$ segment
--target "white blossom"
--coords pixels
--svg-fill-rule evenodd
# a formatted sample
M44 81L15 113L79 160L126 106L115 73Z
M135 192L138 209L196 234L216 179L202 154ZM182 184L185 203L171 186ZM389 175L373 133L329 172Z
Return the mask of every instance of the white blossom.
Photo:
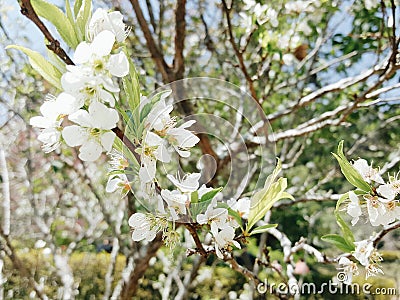
M364 4L366 9L369 10L374 8L377 7L380 2L381 1L375 0L364 0Z
M236 203L231 208L237 211L242 218L247 219L250 211L251 200L247 196L236 201Z
M174 148L177 153L182 157L189 157L191 152L187 150L193 147L201 140L190 131L186 129L191 126L197 121L193 120L184 123L176 128L168 128L166 131L166 137L168 141Z
M348 214L353 218L351 222L351 223L353 226L358 222L359 218L362 214L361 206L360 206L358 197L357 196L353 191L350 191L349 194L350 203L347 206L347 214Z
M114 174L109 177L106 187L106 192L110 193L114 192L119 189L121 190L121 194L124 196L129 192L131 188L128 180L125 174Z
M80 65L84 65L91 68L94 75L103 75L109 73L114 76L123 77L129 73L129 63L124 53L120 52L117 54L111 54L115 41L115 36L111 31L105 30L98 34L91 43L81 42L77 47L74 54L74 62Z
M377 274L381 274L383 275L384 273L380 267L377 263L372 263L368 265L367 265L365 269L366 271L366 279L367 279L372 276L376 276Z
M135 213L129 218L128 223L131 228L132 226L132 239L135 241L141 241L143 240L148 242L153 240L158 232L153 228L151 228L151 224L148 218L145 214L141 213Z
M118 42L123 42L126 38L130 32L130 28L126 26L123 22L123 16L119 11L109 12L103 8L98 8L93 14L89 23L88 28L88 36L91 41L101 32L105 30L111 31L115 35Z
M139 176L140 180L144 183L152 182L154 180L156 172L156 166L157 160L167 163L171 161L171 156L165 145L165 141L160 137L156 134L148 131L143 141L141 152L141 166L139 170Z
M398 178L397 180L397 175L393 177L391 176L390 175L389 182L381 185L377 188L377 192L385 199L380 200L384 202L389 202L395 199L395 198L400 192L400 181Z
M357 264L352 261L346 257L341 257L338 262L340 270L345 273L345 275L343 283L347 284L351 284L352 282L353 275L358 275L359 273Z
M80 110L69 116L70 121L71 120L79 125L66 126L61 133L66 143L71 147L80 146L80 152L79 157L85 161L93 161L99 158L104 149L106 152L110 152L116 135L110 129L114 128L119 118L118 114L115 109L107 108L105 105L95 101L91 103L88 111L84 110Z
M357 242L354 242L356 248L352 255L355 258L359 261L361 265L366 266L369 264L370 257L373 253L374 249L373 243L371 239L368 239Z
M186 207L188 206L189 198L187 194L183 194L179 191L175 190L171 191L167 190L161 190L161 195L168 205L168 207L170 210L171 216L174 221L178 220L180 214L186 214Z
M215 199L213 199L211 203L208 206L205 213L203 214L198 214L196 218L197 222L200 224L216 224L212 226L217 226L217 228L223 228L226 223L227 223L228 215L228 210L224 208L216 208L217 203Z
M73 69L68 66L70 72L66 72L61 78L61 82L63 89L69 93L74 95L78 99L84 102L88 105L94 100L107 103L113 108L115 104L115 98L114 94L119 92L119 87L109 77L103 76L92 75L90 71L85 70L85 69L78 66L73 66Z
M367 209L369 218L371 225L376 226L383 225L387 222L386 211L387 213L384 203L381 202L377 196L365 196L364 198L366 199L367 203Z
M354 160L353 166L363 178L367 183L371 183L371 181L377 182L378 183L383 184L385 183L381 176L380 175L377 169L372 168L365 159L359 159L355 161Z
M226 250L229 246L233 244L235 246L240 249L241 248L239 243L238 242L234 240L235 234L235 229L232 227L228 225L220 229L215 222L211 222L211 232L214 238L216 246L215 247L216 253L219 258L223 259L224 257L222 250Z
M166 128L167 128L171 120L170 114L173 110L173 106L170 104L166 105L165 98L169 96L171 92L167 92L162 95L160 100L156 103L149 113L146 119L146 127L150 130L154 129L155 130L160 132Z
M381 220L381 224L385 226L390 224L394 222L396 220L400 219L400 207L397 200L395 200L388 202L382 204L386 207L385 208L386 212L384 217L382 221Z
M42 116L35 116L30 119L30 125L42 129L37 139L43 143L42 149L47 153L52 151L59 147L61 136L61 123L66 116L77 111L82 106L82 102L81 102L71 95L67 93L61 93L56 97L48 97L49 100L44 102L41 106L40 109Z
M195 191L199 188L199 182L198 182L202 174L198 173L190 173L192 174L187 174L182 178L176 178L172 175L168 174L167 177L182 193L191 193Z

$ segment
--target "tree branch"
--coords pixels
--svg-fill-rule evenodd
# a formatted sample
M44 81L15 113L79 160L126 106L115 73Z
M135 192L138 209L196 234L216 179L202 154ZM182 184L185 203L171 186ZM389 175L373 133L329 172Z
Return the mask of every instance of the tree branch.
M186 223L185 226L188 230L192 236L195 242L197 249L196 249L202 257L206 258L208 255L208 253L204 248L200 240L195 227L194 225L190 223Z
M54 38L44 24L40 19L34 10L30 1L31 0L21 0L20 3L21 9L21 13L33 22L40 30L42 32L49 43L46 45L48 49L52 51L62 60L68 65L74 65L73 61L70 58L66 53L61 47L59 41Z
M237 58L238 59L240 68L248 84L251 96L258 102L258 99L257 94L255 90L253 82L247 70L247 68L244 62L243 54L238 47L234 39L231 21L230 17L230 13L231 9L230 8L229 9L225 0L222 0L222 2L227 21L229 40L231 44Z
M136 292L138 288L139 284L139 279L143 276L145 272L148 268L150 259L154 256L158 250L163 244L162 238L162 234L160 232L153 241L149 243L146 250L147 250L144 256L140 256L135 259L135 267L131 272L128 281L124 282L121 293L120 298L122 300L126 300L131 299Z
M175 75L175 80L182 79L184 74L184 58L183 54L185 37L186 29L185 14L186 16L186 0L177 0L177 5L175 11L175 53L173 67Z
M374 248L375 247L376 247L380 241L381 240L382 240L384 236L390 232L399 228L400 228L400 221L396 222L382 230L376 235L373 241Z
M137 20L142 31L147 44L149 50L153 59L156 64L157 68L162 75L164 82L170 82L170 76L169 67L165 61L162 54L160 50L156 44L146 20L144 16L138 0L130 0L132 6L134 10Z

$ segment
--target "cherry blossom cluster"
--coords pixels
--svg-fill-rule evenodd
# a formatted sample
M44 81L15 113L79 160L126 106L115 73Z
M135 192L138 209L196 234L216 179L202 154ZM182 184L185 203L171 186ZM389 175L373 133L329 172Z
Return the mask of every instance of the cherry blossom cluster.
M352 225L356 224L361 216L367 216L368 219L372 226L388 225L396 220L400 220L400 209L398 196L400 192L400 180L395 176L389 176L389 182L385 182L379 173L379 171L368 164L366 160L362 159L359 159L354 162L353 166L367 183L373 185L372 193L370 193L358 196L355 192L351 191L349 193L350 202L348 203L346 212L352 217Z
M70 147L80 146L79 157L85 161L93 161L99 158L102 152L110 152L116 135L110 130L115 128L119 118L118 112L114 108L120 90L115 78L126 76L129 72L129 63L127 57L120 47L120 43L124 41L128 31L119 12L108 12L103 9L97 9L93 15L87 27L87 40L80 43L75 50L73 57L74 65L66 65L66 71L62 76L61 81L62 91L57 97L51 96L43 103L40 109L42 116L33 117L30 121L31 125L42 129L38 138L43 144L44 152L50 152L58 148L63 140Z
M351 217L351 223L354 227L359 221L363 217L373 226L388 226L392 224L397 220L400 220L400 208L399 204L400 184L400 180L397 175L389 176L389 181L386 183L380 174L379 169L375 168L364 159L358 159L350 166L355 170L362 181L370 188L370 192L366 192L359 189L355 191L349 191L345 208L346 213ZM380 274L384 274L379 264L382 260L381 256L376 250L374 246L374 238L372 235L370 238L362 241L354 242L355 250L351 252L353 258L365 267L366 278ZM341 257L338 262L340 269L346 274L345 283L351 283L353 275L358 275L358 264L347 257Z
M174 188L161 188L157 176L157 164L169 164L174 160L173 155L184 158L190 157L190 149L198 143L199 139L189 128L195 124L195 120L180 122L177 117L171 116L173 105L169 98L171 92L166 91L152 98L141 97L137 108L131 106L129 112L131 120L135 119L135 113L140 121L134 125L138 136L125 136L134 146L128 150L140 166L136 168L115 143L116 135L113 131L119 121L118 100L120 90L117 78L122 78L130 73L130 64L122 46L130 29L125 26L121 13L97 9L88 21L85 40L78 44L73 55L74 65L67 65L60 79L61 93L57 96L49 96L40 109L42 116L31 117L30 124L41 129L38 139L42 142L44 151L48 152L58 149L63 142L71 147L79 147L79 158L85 161L96 161L104 151L111 157L109 175L106 187L107 192L119 191L123 197L133 191L132 182L140 189L134 195L156 205L147 213L137 212L129 218L129 224L132 228L132 239L136 241L151 241L161 231L166 244L172 247L181 238L175 229L176 223L190 223L209 228L215 242L215 251L219 257L223 257L223 251L230 250L232 245L241 248L235 237L235 229L239 227L238 222L228 214L228 208L235 210L241 217L246 218L250 208L250 199L230 200L228 206L217 202L223 197L219 189L209 188L199 183L201 173L190 173L183 176L176 176L169 174L166 177ZM134 175L134 180L128 179L128 172Z
M137 151L140 155L140 167L138 171L138 178L140 185L139 196L157 205L154 211L147 213L137 212L130 217L128 222L132 229L132 240L137 241L152 241L156 236L158 232L162 232L163 238L166 244L172 247L179 241L180 237L175 228L176 223L196 223L203 226L208 226L214 239L216 254L223 259L223 250L230 250L232 245L240 249L240 245L235 239L235 230L239 225L228 213L228 208L218 206L218 200L222 200L222 195L219 190L207 187L199 183L201 173L188 173L181 177L167 174L166 178L173 184L173 189L162 189L156 177L157 161L166 164L171 162L173 153L185 158L190 156L190 149L199 142L199 138L187 129L194 124L194 120L187 121L177 127L178 119L171 116L174 107L166 100L171 92L164 92L156 103L142 96L139 109L144 113L146 105L150 104L152 107L144 122L144 131ZM107 189L112 192L119 187L126 191L127 177L123 174L112 174L108 182ZM237 211L242 217L246 217L250 208L250 199L242 199L238 201L230 200L229 206ZM113 163L114 170L124 169L126 165L122 154L114 155Z
M379 263L383 260L381 256L375 248L373 244L373 236L371 238L357 242L354 242L356 248L352 255L361 265L365 267L366 275L367 280L370 276L374 276L378 274L384 274ZM347 284L351 284L352 282L353 275L359 275L358 267L357 263L353 262L347 257L341 257L338 262L339 268L345 275L343 282Z

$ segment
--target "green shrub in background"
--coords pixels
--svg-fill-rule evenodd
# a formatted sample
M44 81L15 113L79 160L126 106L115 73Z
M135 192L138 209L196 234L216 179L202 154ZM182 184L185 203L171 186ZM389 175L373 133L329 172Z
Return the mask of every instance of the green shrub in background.
M191 291L191 299L227 299L234 294L238 296L242 293L242 288L246 281L242 275L232 270L228 266L210 258L205 266L201 268ZM110 254L103 252L99 253L87 252L76 252L71 255L70 263L79 292L76 299L83 299L87 300L102 299L105 289L104 280L110 261ZM61 284L58 279L51 255L44 255L42 250L34 249L17 250L22 262L38 282L45 281L45 293L52 299L58 299L58 288ZM161 261L156 261L147 270L136 295L133 299L161 299L158 287L163 287L163 282L168 275L164 274ZM19 275L18 271L14 270L9 260L5 259L5 272L9 279L4 286L6 299L30 299L31 290L27 280ZM396 286L396 279L398 275L396 266L399 261L400 251L383 251L386 272L385 277L373 277L368 280L372 287L371 294L377 288L392 288ZM304 282L314 282L317 287L333 278L337 272L333 266L314 264L312 259L306 259L311 272L303 278ZM337 299L338 295L342 299L374 299L379 300L396 299L389 295L365 295L333 294L326 293L322 295L304 295L301 299ZM118 255L115 266L117 274L121 274L125 263L125 256ZM281 283L275 274L263 274L263 278L268 280L268 283ZM365 274L360 274L354 281L362 286ZM279 299L269 294L260 295L260 299ZM191 271L193 264L189 259L184 270ZM116 285L121 278L117 277L113 279L112 288ZM272 250L271 257L280 260Z

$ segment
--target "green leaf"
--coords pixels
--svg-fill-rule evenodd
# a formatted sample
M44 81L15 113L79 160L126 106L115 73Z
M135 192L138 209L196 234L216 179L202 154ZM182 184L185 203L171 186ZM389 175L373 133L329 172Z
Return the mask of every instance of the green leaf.
M349 199L349 192L348 192L344 194L343 194L339 199L336 204L335 212L336 211L338 211L341 204L348 199Z
M71 6L69 0L66 0L65 6L66 8L66 13L67 17L72 25L73 24L75 23L75 20L72 13Z
M251 200L251 204L246 231L249 232L252 227L261 219L265 216L269 209L270 210L274 203L281 199L285 199L286 198L294 200L294 199L289 193L285 192L287 185L287 178L280 178L274 183L281 169L281 163L279 159L277 166L271 175L267 179L264 188L259 191L252 196Z
M207 192L203 195L202 196L200 200L200 202L203 202L208 201L214 198L215 195L223 189L222 187L218 187L220 188L216 188L208 192Z
M34 9L37 14L51 22L55 27L59 33L62 39L65 41L67 45L75 49L78 44L79 43L75 33L73 22L71 22L69 18L56 6L43 0L32 0L31 2Z
M91 16L92 5L91 0L84 0L84 2L80 1L80 7L78 13L75 13L76 19L76 23L78 34L78 38L81 42L85 40L86 31L86 27L89 20ZM74 7L74 11L75 9L77 7Z
M51 84L60 90L62 89L61 86L60 79L62 75L60 71L39 53L30 49L26 48L22 46L15 45L11 45L6 47L6 49L16 49L21 51L27 55L32 68L36 70L41 76Z
M132 110L130 111L135 111L138 106L139 108L140 100L140 85L138 75L132 60L129 60L129 76L127 76L123 77L122 82L123 82L123 86L126 96L129 108ZM129 57L130 56L126 48L124 46L123 50L127 57Z
M198 192L197 190L191 193L191 203L198 203Z
M343 236L344 239L349 247L354 248L354 240L355 242L354 236L352 232L347 224L343 219L338 212L335 212L335 216L338 224L342 232Z
M336 247L342 251L346 252L350 252L354 250L354 246L352 247L349 246L346 241L342 236L335 234L328 234L321 237L321 240L328 242L335 245Z
M77 16L80 9L82 5L82 0L75 0L74 7L74 15Z
M343 152L343 141L341 141L338 146L337 154L333 153L332 153L337 160L341 168L341 170L344 176L345 176L349 183L365 192L366 193L368 193L372 191L371 186L366 182L364 180L360 174L358 172L350 163L345 156Z
M152 108L152 104L150 103L148 103L144 105L140 113L140 122L143 122L150 112Z
M265 224L267 225L263 225L255 228L249 233L250 236L256 234L263 233L267 231L271 228L275 228L279 225L277 224Z

